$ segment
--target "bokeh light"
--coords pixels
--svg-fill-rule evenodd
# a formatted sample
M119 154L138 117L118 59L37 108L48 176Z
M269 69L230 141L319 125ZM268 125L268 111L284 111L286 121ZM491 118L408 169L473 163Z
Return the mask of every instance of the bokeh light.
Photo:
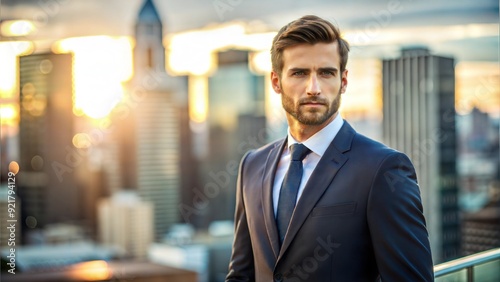
M5 125L14 126L18 123L19 119L18 107L14 104L4 104L0 105L0 121L1 125Z
M8 20L10 21L6 21L2 22L0 30L1 34L6 37L10 37L25 36L35 31L36 30L35 26L31 21L25 20Z
M70 270L70 277L79 281L101 281L110 279L112 276L112 272L106 261L90 261L76 264L72 266Z
M19 164L15 161L11 161L9 164L9 171L15 174L17 174L19 172L20 168Z

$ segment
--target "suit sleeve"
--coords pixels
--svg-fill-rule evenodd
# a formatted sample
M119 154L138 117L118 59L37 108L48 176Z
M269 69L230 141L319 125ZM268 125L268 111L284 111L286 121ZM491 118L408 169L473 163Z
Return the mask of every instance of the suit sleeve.
M242 189L243 189L244 167L245 160L250 152L242 158L240 165L237 183L235 216L234 220L235 224L235 232L232 250L232 253L229 265L229 271L225 281L237 282L236 281L255 281L254 261L251 240L248 226L245 206Z
M368 222L377 264L382 281L386 282L395 281L433 281L433 264L426 226L415 170L407 156L395 151L383 160L373 181L369 197L367 213Z

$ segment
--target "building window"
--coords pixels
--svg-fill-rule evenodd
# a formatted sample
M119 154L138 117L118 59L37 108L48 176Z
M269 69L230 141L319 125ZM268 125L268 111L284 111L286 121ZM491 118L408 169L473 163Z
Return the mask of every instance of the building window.
M153 67L153 51L151 47L150 46L147 50L147 64L148 68L152 69Z

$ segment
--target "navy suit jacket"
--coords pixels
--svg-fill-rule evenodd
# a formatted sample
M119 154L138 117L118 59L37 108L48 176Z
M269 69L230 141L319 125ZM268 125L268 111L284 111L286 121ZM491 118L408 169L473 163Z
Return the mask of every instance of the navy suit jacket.
M283 244L280 249L273 208L272 193L275 173L286 139L281 140L247 153L241 162L237 185L235 219L235 236L227 281L378 281L433 281L433 264L417 180L414 168L407 156L359 134L345 121L343 126L328 148L310 177L296 206Z

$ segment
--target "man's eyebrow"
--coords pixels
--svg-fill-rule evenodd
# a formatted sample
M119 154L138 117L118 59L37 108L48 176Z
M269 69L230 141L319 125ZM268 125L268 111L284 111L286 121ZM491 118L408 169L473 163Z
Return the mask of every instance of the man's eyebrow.
M322 71L328 71L334 73L338 73L338 69L335 67L325 67L317 69L321 72Z
M291 68L287 71L289 72L304 71L310 71L309 68L305 68L295 67L293 68Z
M318 68L318 71L322 72L323 71L328 71L333 73L337 73L339 72L338 68L334 67L321 67L323 68ZM300 71L309 72L310 70L309 68L293 67L288 70L288 72L295 72Z

